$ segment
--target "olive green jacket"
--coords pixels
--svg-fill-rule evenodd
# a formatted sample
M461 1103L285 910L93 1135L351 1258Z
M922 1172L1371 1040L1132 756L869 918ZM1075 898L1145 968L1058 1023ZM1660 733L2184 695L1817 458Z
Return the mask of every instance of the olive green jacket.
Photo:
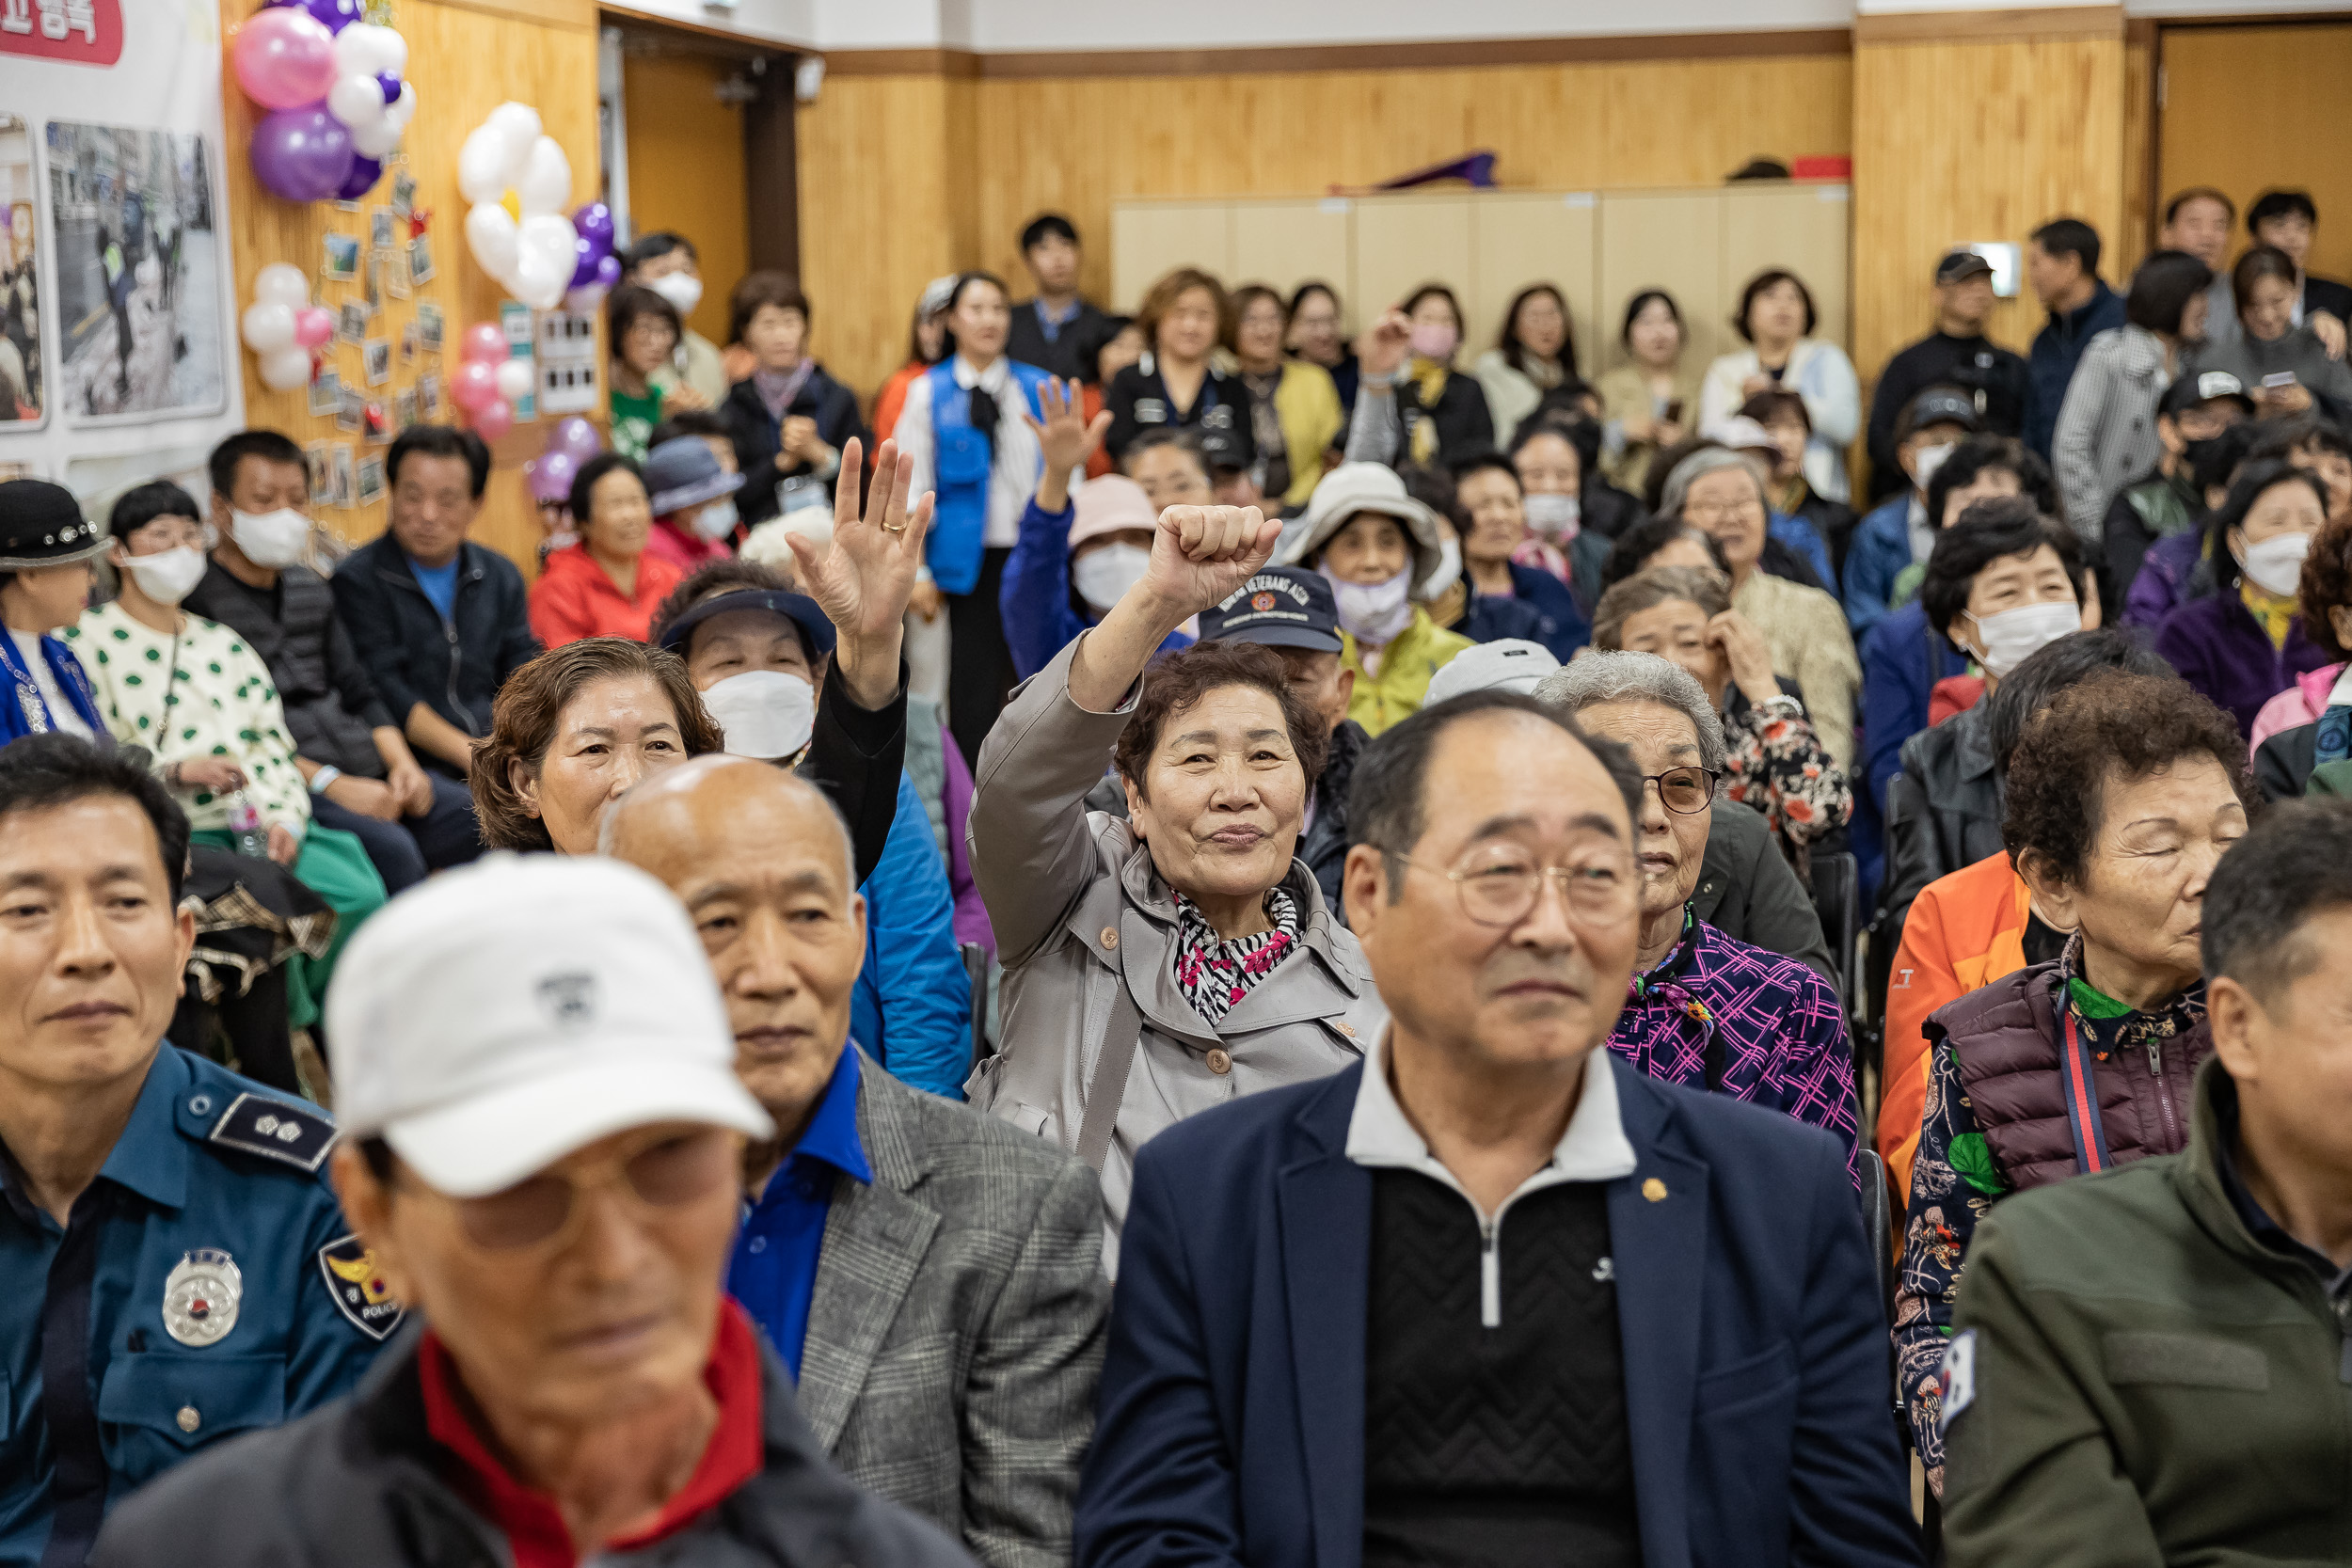
M2233 1121L2235 1086L2211 1059L2199 1075L2187 1151L2015 1196L1994 1208L1976 1231L1947 1364L1945 1532L1950 1568L2194 1564L2201 1568L2273 1568L2352 1562L2352 1353L2316 1270L2258 1243L2230 1200L2217 1162L2225 1115Z

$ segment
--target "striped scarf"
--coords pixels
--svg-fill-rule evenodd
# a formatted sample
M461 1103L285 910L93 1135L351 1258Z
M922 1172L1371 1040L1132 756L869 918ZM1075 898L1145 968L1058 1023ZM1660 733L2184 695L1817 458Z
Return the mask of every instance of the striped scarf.
M1279 964L1299 940L1296 904L1285 890L1278 886L1265 895L1264 910L1274 928L1229 942L1220 941L1208 920L1192 902L1176 894L1179 927L1173 976L1185 999L1210 1024L1219 1024L1233 1006Z

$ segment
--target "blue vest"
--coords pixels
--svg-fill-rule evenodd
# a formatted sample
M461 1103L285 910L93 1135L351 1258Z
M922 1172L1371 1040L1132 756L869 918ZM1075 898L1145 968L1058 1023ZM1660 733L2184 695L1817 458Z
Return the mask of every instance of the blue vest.
M991 440L970 423L968 390L958 386L954 373L955 359L952 356L928 372L934 449L935 514L926 556L935 582L944 594L969 594L977 583L982 557L993 453ZM1022 363L1007 362L1033 417L1043 420L1040 389L1049 378L1048 372ZM1018 410L1007 406L1000 411L1005 420L1018 419Z

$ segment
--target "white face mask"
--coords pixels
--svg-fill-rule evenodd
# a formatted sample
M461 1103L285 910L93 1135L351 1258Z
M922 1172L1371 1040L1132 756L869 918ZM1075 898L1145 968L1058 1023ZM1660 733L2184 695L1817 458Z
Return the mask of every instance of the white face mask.
M231 509L231 536L240 550L254 564L268 570L292 565L300 559L310 530L310 518L298 511L287 507L260 515Z
M792 757L807 746L813 734L817 697L809 682L798 675L777 671L752 671L723 679L701 693L705 707L722 729L725 752L765 761Z
M1326 570L1323 574L1332 587L1340 625L1359 642L1375 647L1386 646L1411 623L1412 606L1408 594L1412 570L1409 566L1380 584L1366 585L1340 580Z
M683 273L671 273L646 285L675 308L681 317L691 315L699 303L703 293L703 286L699 278Z
M205 575L208 561L202 551L183 545L161 552L125 557L124 564L142 594L151 600L169 607L179 605Z
M1116 543L1094 548L1073 564L1072 579L1081 597L1098 613L1107 613L1147 572L1151 559L1149 550L1132 544Z
M2297 531L2276 535L2245 547L2240 561L2247 577L2267 593L2280 597L2296 594L2302 566L2312 543L2310 534Z
M1947 444L1915 451L1913 456L1914 477L1916 487L1924 492L1941 467L1955 450L1956 444Z
M1444 594L1460 579L1462 563L1461 547L1458 540L1449 538L1441 541L1439 564L1420 592L1423 600L1434 600Z
M730 535L739 525L739 515L733 498L723 498L705 506L694 517L692 530L706 540L716 542Z
M1525 521L1531 530L1552 543L1564 543L1577 538L1581 526L1581 499L1573 495L1547 494L1530 494L1523 497L1522 505Z
M2082 609L2072 601L2058 601L2022 606L1980 618L1967 616L1975 626L1979 647L1977 657L1986 672L1995 678L2005 678L2031 655L2058 639L2082 629Z

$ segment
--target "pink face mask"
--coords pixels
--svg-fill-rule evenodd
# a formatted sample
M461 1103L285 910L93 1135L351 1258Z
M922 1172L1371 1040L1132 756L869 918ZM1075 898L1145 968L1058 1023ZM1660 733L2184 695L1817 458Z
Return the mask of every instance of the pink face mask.
M1410 329L1409 341L1412 351L1420 356L1438 362L1450 361L1457 346L1459 335L1455 326L1440 324L1420 324Z

